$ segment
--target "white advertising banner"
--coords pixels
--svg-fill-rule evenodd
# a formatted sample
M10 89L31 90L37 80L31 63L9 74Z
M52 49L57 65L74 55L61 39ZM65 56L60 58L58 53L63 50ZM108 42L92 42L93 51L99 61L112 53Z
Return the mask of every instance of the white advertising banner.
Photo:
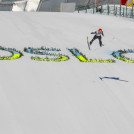
M17 1L19 2L15 2L13 5L12 11L25 11L25 6L26 8L27 1Z
M30 11L37 11L40 1L41 0L28 0L27 5L25 10L29 12Z

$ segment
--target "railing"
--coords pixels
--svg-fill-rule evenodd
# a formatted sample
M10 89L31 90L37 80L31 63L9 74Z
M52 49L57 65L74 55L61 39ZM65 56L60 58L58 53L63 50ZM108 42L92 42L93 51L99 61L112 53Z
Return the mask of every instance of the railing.
M90 5L81 7L77 7L77 9L78 13L82 12L86 13L90 13L95 14L95 13L100 14L104 14L118 16L126 17L130 18L134 18L134 7L132 6L133 7L118 5L112 5L106 4L104 5L95 5L97 6L93 5Z

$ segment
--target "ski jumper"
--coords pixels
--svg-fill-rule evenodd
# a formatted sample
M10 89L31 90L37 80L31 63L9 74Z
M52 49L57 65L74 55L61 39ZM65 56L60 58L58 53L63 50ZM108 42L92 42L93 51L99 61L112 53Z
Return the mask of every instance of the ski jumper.
M90 46L92 44L94 40L98 39L99 40L100 48L102 45L101 36L103 35L104 37L103 31L98 31L100 30L93 32L90 34L95 34L95 35L91 41L90 42Z

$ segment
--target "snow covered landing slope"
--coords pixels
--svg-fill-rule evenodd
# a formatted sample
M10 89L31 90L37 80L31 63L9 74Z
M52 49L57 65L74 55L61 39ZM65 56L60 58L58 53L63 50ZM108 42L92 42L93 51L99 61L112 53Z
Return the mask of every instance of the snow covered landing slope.
M22 52L24 56L15 60L0 60L0 133L3 134L134 134L134 64L115 59L111 54L114 51L123 50L134 49L134 40L133 36L134 28L134 20L107 16L80 14L52 13L24 13L0 12L0 45L5 48L14 48L17 50ZM31 56L37 56L43 58L47 56L31 54L24 52L24 47L42 48L40 47L43 46L49 48L56 48L61 50L60 54L67 55L70 59L66 61L57 62L51 61L39 61L31 60ZM114 63L99 63L81 62L67 50L76 48L90 59L113 59L117 61ZM94 36L89 33L96 30L101 27L103 30L105 35L103 39L104 47L100 48L99 47L98 41L95 41L91 47L91 51L88 50L86 39L88 34L90 40ZM10 52L0 50L0 56L11 56ZM134 58L132 52L124 55L130 58ZM105 77L102 81L99 77ZM51 58L51 55L46 57ZM49 53L54 53L50 51Z

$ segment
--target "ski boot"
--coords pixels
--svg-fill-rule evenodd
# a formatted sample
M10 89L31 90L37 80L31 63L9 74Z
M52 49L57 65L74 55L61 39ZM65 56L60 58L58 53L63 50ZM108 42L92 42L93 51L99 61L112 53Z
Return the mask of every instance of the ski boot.
M92 41L90 41L90 46L92 43Z

